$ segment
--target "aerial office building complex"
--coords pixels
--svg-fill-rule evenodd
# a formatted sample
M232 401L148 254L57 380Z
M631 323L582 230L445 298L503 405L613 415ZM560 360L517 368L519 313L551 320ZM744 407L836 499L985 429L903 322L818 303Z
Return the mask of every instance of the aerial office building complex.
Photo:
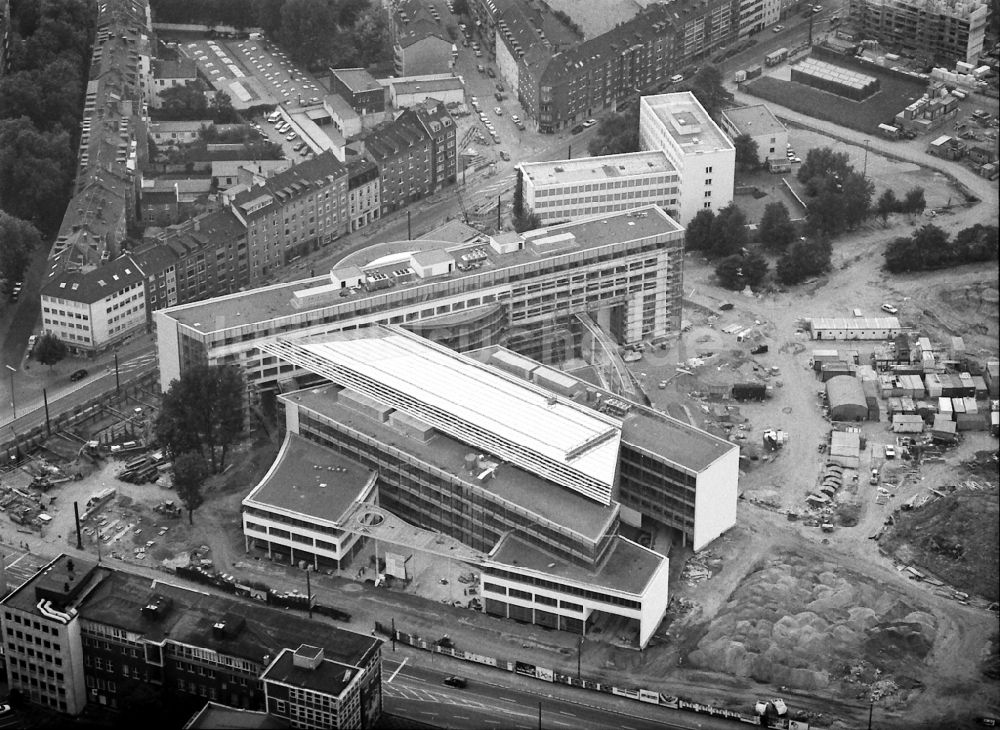
M280 336L324 334L381 323L397 324L461 351L498 343L545 360L561 359L578 350L582 335L575 317L592 313L622 344L662 338L678 330L680 321L683 229L657 206L521 233L504 233L463 244L428 241L403 241L379 247L386 254L361 266L341 266L326 276L272 286L161 310L155 313L161 380L164 388L193 364L237 364L244 368L248 383L254 388L274 390L278 382L309 374L262 351L261 345Z
M323 566L342 567L349 554L329 550L334 540L359 537L351 527L349 503L373 502L413 525L457 539L480 555L462 557L479 566L486 612L579 633L603 614L634 619L639 646L647 644L667 606L668 558L620 536L621 524L673 527L698 550L735 523L738 450L734 445L644 407L615 398L552 369L500 348L483 350L478 361L392 325L317 337L279 339L260 345L265 352L333 383L280 395L287 430L285 447L319 464L320 473L336 461L336 474L311 479L287 457L276 462L278 470L300 469L293 478L266 477L244 502L244 531L249 544ZM379 534L365 523L364 535L380 539Z
M164 700L197 704L215 700L238 708L265 709L307 728L369 728L381 714L381 640L245 601L196 591L86 560L61 554L0 602L8 682L32 701L70 715L79 715L90 704L120 708L125 696L141 684L162 692ZM313 691L316 677L334 674L339 681L326 684L321 703L294 700Z

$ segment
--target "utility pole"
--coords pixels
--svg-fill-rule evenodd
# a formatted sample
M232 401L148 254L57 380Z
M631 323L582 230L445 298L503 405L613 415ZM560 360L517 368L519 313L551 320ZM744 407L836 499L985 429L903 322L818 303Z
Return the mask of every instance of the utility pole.
M872 717L873 711L874 701L870 701L870 708L868 722L868 726L867 730L872 730Z
M501 229L501 196L502 195L498 194L497 201L497 231L499 232Z
M407 210L407 240L412 240L411 219L411 212Z
M396 637L395 620L392 616L391 623L391 631L392 651L395 652L396 650Z
M863 170L863 176L866 180L868 151L869 139L864 139L865 152Z
M538 730L541 730L542 726L542 704L539 700L538 705Z
M310 571L307 565L306 571L307 593L307 604L308 618L312 619L312 601Z
M118 355L116 351L114 354L115 371L116 387L116 395L120 395L120 387L119 372Z
M581 669L581 661L582 649L583 637L582 635L578 637L577 667L577 677L578 681L582 684Z
M46 424L47 435L51 436L50 420L47 399L47 392L45 388L43 388L43 399L45 412Z
M74 501L74 511L77 539L76 550L82 550L83 548L80 524L80 519L79 515L78 502ZM98 543L100 539L100 537L98 533Z

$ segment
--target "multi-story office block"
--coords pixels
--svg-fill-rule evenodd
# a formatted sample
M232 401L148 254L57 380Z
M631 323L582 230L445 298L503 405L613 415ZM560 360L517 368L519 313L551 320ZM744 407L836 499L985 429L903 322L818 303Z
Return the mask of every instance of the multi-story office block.
M87 271L71 271L50 275L41 288L41 301L43 328L63 341L71 351L81 353L94 351L121 341L147 325L147 314L143 272L132 256L124 255L100 268Z
M299 472L284 481L269 474L245 502L244 528L249 544L322 566L344 565L314 539L333 510L339 517L326 540L352 532L345 505L373 504L420 528L450 536L477 553L446 551L481 568L486 612L579 633L602 613L634 619L640 646L644 646L661 619L667 600L667 558L618 536L622 522L653 529L653 524L672 528L699 550L735 523L738 447L686 424L602 392L553 369L501 349L489 348L469 358L397 327L378 327L319 338L281 339L262 345L265 351L334 383L281 395L287 438L273 474ZM272 492L271 501L285 505L281 523L263 530L256 494L262 489ZM291 450L319 464L318 476L292 464ZM366 529L362 532L392 551L393 534ZM323 468L334 461L343 464L334 483ZM396 531L409 536L403 547L435 542Z
M772 160L785 161L788 144L788 130L774 115L766 105L760 104L721 111L720 123L722 128L733 140L743 135L749 136L756 144L760 161L765 165Z
M678 201L678 174L663 152L653 151L545 162L523 163L517 166L524 204L527 211L538 215L544 224L628 210L649 205L657 205L666 210L674 209Z
M504 233L472 243L402 241L378 246L378 260L343 266L326 276L267 287L155 312L161 378L164 388L194 363L242 365L250 385L268 389L305 372L261 352L262 343L294 332L322 334L382 323L395 323L460 350L500 343L546 360L565 358L578 351L582 332L575 315L593 312L622 344L663 338L679 329L684 229L656 206L518 234Z
M283 267L293 260L331 242L349 231L348 204L348 170L331 152L327 151L270 178L235 197L230 209L245 227L251 279L265 281L269 271Z
M194 707L214 700L236 707L259 709L265 706L265 674L279 663L286 650L294 651L306 641L338 669L340 680L330 708L333 713L352 720L347 725L333 724L325 727L371 727L381 712L380 640L250 602L197 591L79 558L60 555L0 602L7 674L11 687L21 690L31 701L70 715L80 715L88 703L118 709L126 695L144 684L161 693L165 703L183 703ZM285 691L310 692L309 676L288 674L284 680Z
M977 63L982 51L990 7L985 0L851 0L849 4L850 17L863 38L874 38L882 42L918 54L930 55L942 59Z
M662 150L676 170L679 180L678 220L686 226L701 209L720 209L732 202L735 176L735 148L731 141L717 126L691 92L676 93L641 97L639 127L640 147L645 150Z

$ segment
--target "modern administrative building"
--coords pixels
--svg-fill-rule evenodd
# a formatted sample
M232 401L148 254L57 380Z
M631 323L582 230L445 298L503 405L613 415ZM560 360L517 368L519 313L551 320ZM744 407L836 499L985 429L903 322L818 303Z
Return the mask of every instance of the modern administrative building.
M314 563L318 567L345 567L356 550L356 533L389 541L371 521L352 528L352 506L369 503L418 528L454 539L471 549L461 558L479 565L483 608L487 613L580 633L603 613L632 620L639 646L647 644L667 609L668 557L622 537L620 525L654 519L676 527L699 549L736 523L738 447L643 406L614 398L542 364L495 345L464 355L393 324L320 336L279 338L259 344L264 353L327 381L325 385L281 394L287 440L275 468L244 502L244 531L249 545ZM319 476L307 474L290 454L306 455ZM314 505L322 505L320 519L313 518Z
M585 331L576 315L590 315L622 344L659 340L680 329L684 229L655 205L520 233L506 232L463 243L436 241L405 241L378 245L378 258L364 264L336 267L329 275L275 285L155 311L161 382L165 389L187 366L233 364L243 366L249 385L260 390L273 390L279 382L307 376L307 372L264 351L262 344L292 333L316 335L380 324L396 324L460 351L498 344L547 362L578 354Z

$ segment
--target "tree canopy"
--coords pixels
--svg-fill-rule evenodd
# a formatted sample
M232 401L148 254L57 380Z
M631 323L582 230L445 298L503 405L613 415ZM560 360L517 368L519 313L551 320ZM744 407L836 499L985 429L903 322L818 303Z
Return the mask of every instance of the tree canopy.
M777 278L784 284L796 284L810 277L822 274L830 268L832 249L829 239L822 237L797 241L793 243L777 262L776 269Z
M0 273L9 280L13 281L22 279L25 270L29 264L33 251L40 247L42 239L38 230L32 223L10 215L0 210Z
M639 150L639 121L637 104L621 113L611 115L603 120L598 127L597 132L588 144L588 151L593 156L599 156L635 152Z
M36 342L33 354L34 359L42 364L50 367L64 359L67 354L67 346L52 333L46 333Z
M892 273L937 269L971 263L995 261L998 256L998 227L979 224L960 230L951 241L945 231L933 224L928 224L915 231L911 236L897 237L889 243L885 252L885 268Z
M201 454L193 451L189 451L173 458L173 484L179 499L188 511L190 524L193 524L193 512L204 503L203 485L209 474L209 468Z
M715 117L731 98L731 94L725 90L721 71L713 65L707 64L699 69L691 81L691 91L711 117Z
M720 260L715 269L716 276L722 286L729 289L741 290L748 286L755 287L762 282L768 272L768 263L759 253L752 251L747 254L736 254L728 256Z
M768 250L783 251L796 237L796 229L790 218L788 208L781 202L773 202L766 206L758 227L758 239Z
M69 185L75 159L69 134L61 128L50 132L38 130L27 117L0 120L0 207L11 215L33 223L40 231L51 232L57 229L68 201Z
M156 435L173 456L195 451L208 461L213 472L224 470L227 450L243 430L243 379L239 370L230 366L198 366L186 370L179 380L173 381L164 396L160 413L155 425Z
M734 139L733 142L735 149L735 160L738 167L741 171L748 172L758 169L761 165L758 146L756 141L749 134L741 134Z
M710 209L701 209L689 223L685 232L685 249L689 251L707 251L711 248L712 234L712 229L716 214Z
M747 221L745 215L734 201L717 212L712 223L710 256L717 258L740 253L748 241Z

